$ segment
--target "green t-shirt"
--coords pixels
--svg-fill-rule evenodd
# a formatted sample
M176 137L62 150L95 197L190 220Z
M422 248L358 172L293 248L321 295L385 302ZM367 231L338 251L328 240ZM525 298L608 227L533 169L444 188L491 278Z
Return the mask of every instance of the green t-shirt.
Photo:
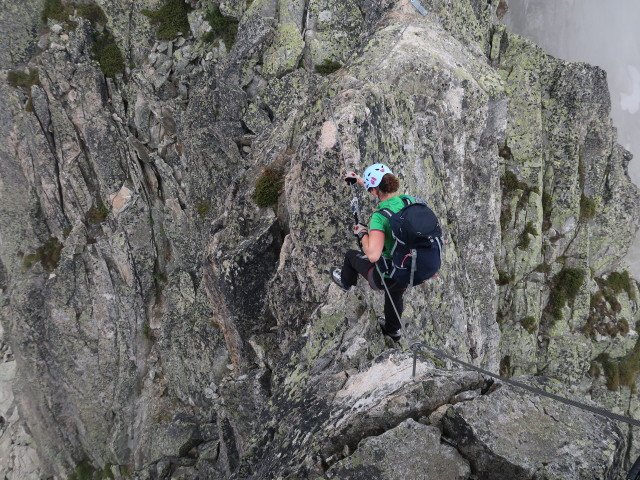
M371 218L369 227L369 231L377 230L382 231L385 235L385 240L382 254L384 257L391 258L391 251L395 242L392 233L389 219L382 214L374 213ZM401 210L405 205L402 198L413 198L407 195L399 195L390 198L378 204L378 210L387 208L395 213Z

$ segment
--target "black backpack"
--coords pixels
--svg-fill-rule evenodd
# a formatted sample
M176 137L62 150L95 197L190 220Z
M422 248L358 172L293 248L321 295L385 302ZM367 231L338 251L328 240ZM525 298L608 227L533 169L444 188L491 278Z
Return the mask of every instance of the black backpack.
M437 217L423 200L412 197L401 197L405 205L400 211L393 213L388 207L375 211L389 219L395 243L391 252L392 260L381 258L381 262L384 266L383 271L398 284L412 286L421 284L437 272L441 264L442 232Z

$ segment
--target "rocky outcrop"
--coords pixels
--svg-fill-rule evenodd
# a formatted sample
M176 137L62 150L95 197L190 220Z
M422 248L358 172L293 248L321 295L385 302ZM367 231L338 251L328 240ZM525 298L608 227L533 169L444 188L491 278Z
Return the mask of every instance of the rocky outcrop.
M504 387L496 389L476 372L447 369L440 360L420 360L416 378L411 377L412 357L401 346L386 344L375 325L383 299L362 284L345 295L325 274L354 243L348 234L355 197L364 220L374 209L364 194L341 186L341 172L379 161L392 165L406 191L426 199L440 218L447 241L440 278L406 293L405 337L439 346L472 364L505 374L542 374L573 386L572 395L635 417L637 286L619 264L638 225L638 194L625 173L629 155L618 146L608 116L605 78L597 68L558 61L494 23L497 2L435 0L422 2L429 14L422 17L409 2L225 2L217 6L228 24L205 2L189 2L190 32L176 32L173 40L155 40L155 27L141 11L165 6L99 2L108 20L102 25L74 11L68 21L50 20L41 38L42 50L28 65L39 74L18 76L18 61L0 84L0 232L1 316L8 356L1 415L11 424L0 436L25 463L3 464L6 476L112 476L116 478L385 478L420 467L448 478L526 478L579 477L588 471L600 478L616 478L636 452L635 438L626 428ZM104 60L94 47L106 30L125 59L121 72L105 76ZM427 453L418 457L397 442L408 438ZM276 189L272 198L255 186L264 183ZM490 423L494 411L505 411L497 428Z

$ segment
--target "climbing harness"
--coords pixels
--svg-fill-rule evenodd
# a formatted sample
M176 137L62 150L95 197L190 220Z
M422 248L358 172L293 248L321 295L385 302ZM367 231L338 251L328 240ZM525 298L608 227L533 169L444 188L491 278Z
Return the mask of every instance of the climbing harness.
M336 135L338 142L340 153L345 167L345 171L349 171L344 154L344 151L337 123L335 119L333 108L329 98L325 96L325 104L326 104L336 131ZM350 184L350 186L352 199L351 197L350 208L354 215L355 223L356 225L360 223L359 216L359 204L356 191L354 190L355 183ZM358 247L362 250L361 239L357 236Z

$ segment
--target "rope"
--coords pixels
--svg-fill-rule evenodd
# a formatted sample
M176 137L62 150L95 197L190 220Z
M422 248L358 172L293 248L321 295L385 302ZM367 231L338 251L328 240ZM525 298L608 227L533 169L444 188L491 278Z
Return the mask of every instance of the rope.
M461 360L439 349L430 346L423 342L414 342L410 345L410 349L414 352L414 357L412 377L415 377L417 355L422 347L423 348L438 356L463 366L468 369L472 370L505 383L554 400L613 420L622 422L634 426L640 427L640 421L629 417L617 414L601 408L591 406L584 403L575 401L511 379L509 379ZM406 338L406 331L400 319L401 317L388 289L384 276L376 263L376 268L380 276L387 295L397 317L400 321L401 328L403 336ZM638 468L640 471L640 463Z
M439 349L430 346L423 342L413 342L409 347L414 353L412 377L415 377L417 355L421 348L427 349L432 353L438 356L477 372L505 383L557 401L613 420L622 422L634 426L640 427L640 421L629 417L617 414L601 408L595 407L563 397L517 381L509 379L461 360ZM397 318L400 320L400 315L395 304L392 299L383 275L376 264L376 268L382 279L382 283L392 305ZM406 331L401 320L400 323L403 335L406 337Z
M557 401L614 420L626 423L635 426L640 427L640 421L629 417L624 416L596 407L572 400L514 380L503 377L464 361L460 360L445 352L421 342L415 342L410 346L414 353L414 360L421 347L438 356L442 357L482 374L496 379L508 384ZM413 373L415 374L415 368Z

